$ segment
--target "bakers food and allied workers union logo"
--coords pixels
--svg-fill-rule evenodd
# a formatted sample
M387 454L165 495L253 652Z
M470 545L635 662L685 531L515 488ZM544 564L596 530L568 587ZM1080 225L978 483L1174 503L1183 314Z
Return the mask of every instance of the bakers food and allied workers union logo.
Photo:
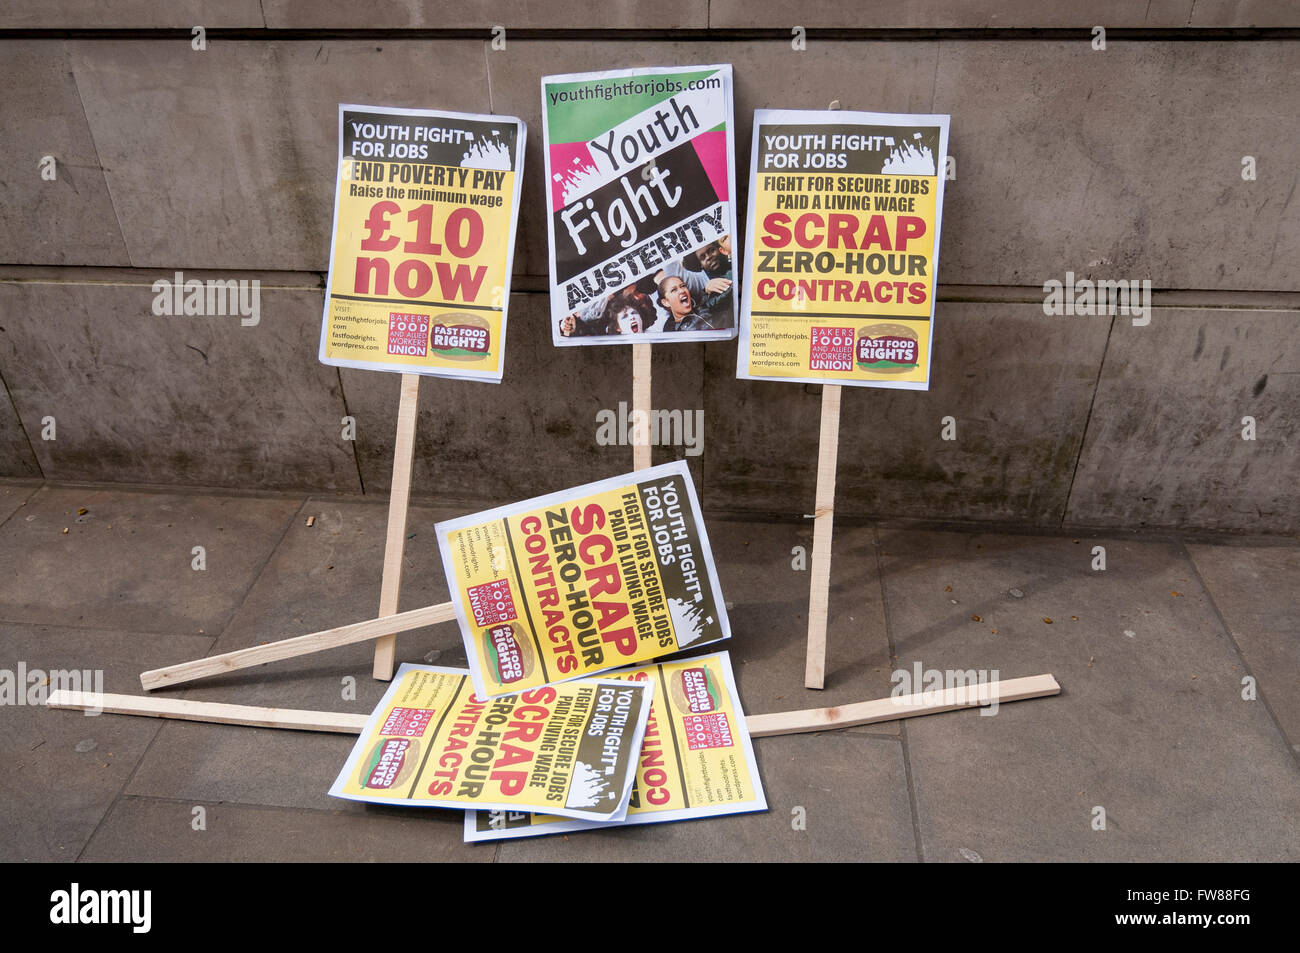
M519 681L533 672L536 664L535 652L528 639L518 639L512 625L507 623L493 626L483 633L484 644L491 671L499 685L507 685Z
M673 706L682 713L689 715L708 713L717 709L721 695L707 668L696 667L684 669L674 674L669 683L669 693Z
M381 738L371 750L369 755L363 763L358 778L361 787L369 789L389 789L408 780L414 772L419 759L419 744L415 739L401 738Z
M862 327L857 341L855 358L859 368L878 373L903 373L915 369L919 362L919 340L916 332L907 326L900 324L877 324Z

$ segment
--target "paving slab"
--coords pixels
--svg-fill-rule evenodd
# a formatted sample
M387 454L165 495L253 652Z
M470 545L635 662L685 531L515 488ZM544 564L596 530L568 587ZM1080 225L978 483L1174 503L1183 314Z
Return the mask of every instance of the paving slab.
M925 860L958 861L963 847L987 860L1225 861L1294 860L1300 857L1300 834L1293 821L1300 808L1300 768L1263 704L1241 699L1242 663L1181 545L1175 542L948 533L880 529L887 610L901 669L998 671L1003 678L1052 672L1064 688L1061 696L1003 705L992 718L966 711L916 718L904 726ZM1106 570L1093 571L1093 546L1105 547ZM1106 830L1093 830L1096 808L1104 809Z
M586 862L769 862L834 861L908 862L917 860L901 745L896 739L841 732L756 738L755 747L769 807L767 812L666 824L635 826L501 842L499 861Z
M210 654L218 654L375 617L378 607L387 512L384 504L317 499L305 505ZM338 810L344 803L326 794L355 740L347 736L174 722L167 724L127 789L133 795ZM373 642L365 642L237 671L161 692L201 701L369 714L389 685L372 678ZM447 602L448 595L433 531L434 523L455 513L414 506L409 513L400 610ZM457 625L445 623L398 635L396 664L429 662L455 668L467 666ZM306 527L306 516L316 516L313 527Z
M731 640L719 647L730 651L745 712L753 714L835 706L889 696L892 665L885 625L872 527L837 527L833 537L825 686L821 691L804 688L807 647L807 624L812 552L812 523L762 523L716 520L709 524L709 534L733 632ZM848 730L897 735L897 723L882 723Z
M1188 552L1264 697L1280 723L1294 751L1300 753L1300 653L1300 605L1296 604L1300 587L1300 548L1294 545L1188 544Z
M1127 528L1162 527L1265 533L1300 532L1300 496L1281 474L1294 474L1300 466L1300 346L1295 333L1296 312L1280 310L1162 308L1154 313L1148 326L1134 326L1129 318L1116 317L1096 389L1088 430L1072 485L1066 515L1067 523L1120 525Z
M361 490L351 443L341 438L345 409L336 369L317 362L321 292L277 287L274 275L245 275L243 280L258 281L258 322L245 326L241 316L173 316L155 314L154 278L173 282L176 271L113 282L0 281L0 305L8 313L0 337L0 368L46 479L264 489ZM208 273L181 272L185 281L213 278ZM53 439L43 439L45 417L53 418Z
M5 198L0 204L0 260L7 263L67 265L128 265L127 251L72 69L68 46L61 40L0 41L0 77L5 93L5 107L0 116L0 166L6 170L1 184ZM14 25L8 4L0 14L0 28ZM54 179L47 178L45 157L52 157Z
M39 484L28 481L22 482L0 482L0 526L21 509L25 504L40 488Z
M356 805L361 810L340 813L139 798L122 798L105 819L81 859L92 862L164 862L187 861L251 863L278 862L441 862L492 861L493 851L474 851L461 843L462 816L457 812L435 810L405 811ZM203 830L195 830L195 807L204 807Z
M302 501L294 499L262 499L46 486L28 499L20 514L0 527L0 617L3 621L125 629L131 631L216 636L232 615ZM205 546L206 570L193 570L193 546Z
M16 690L0 710L0 756L7 767L0 775L0 861L74 861L163 724L157 720L44 709L43 704L52 686L82 690L138 694L137 674L148 661L170 664L206 650L212 640L205 636L146 633L105 629L0 624L0 679Z

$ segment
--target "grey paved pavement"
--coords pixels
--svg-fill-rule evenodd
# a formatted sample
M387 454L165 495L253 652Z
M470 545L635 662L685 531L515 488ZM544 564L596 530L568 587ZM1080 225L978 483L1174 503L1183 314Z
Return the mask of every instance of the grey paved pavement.
M1004 678L1052 672L1064 687L1059 697L1005 705L992 718L966 711L831 732L755 741L770 810L761 814L471 846L462 844L459 814L378 808L331 799L325 792L352 744L348 737L44 710L28 703L1 706L0 860L424 860L428 861L743 860L1001 861L1006 860L1300 860L1300 539L1182 539L1167 535L1078 536L879 524L839 527L835 537L826 689L802 688L808 573L798 568L798 548L811 549L811 525L712 520L708 526L733 624L731 653L745 710L755 713L841 704L889 695L896 672L969 672ZM0 671L102 670L104 691L137 694L142 670L368 618L377 606L386 507L382 501L70 487L0 482ZM238 672L174 690L184 698L365 713L385 687L369 677L371 645L363 644ZM457 511L420 506L411 510L401 608L414 608L447 598L431 528ZM454 624L399 635L398 660L461 666L465 658ZM194 546L204 546L206 570L194 570Z

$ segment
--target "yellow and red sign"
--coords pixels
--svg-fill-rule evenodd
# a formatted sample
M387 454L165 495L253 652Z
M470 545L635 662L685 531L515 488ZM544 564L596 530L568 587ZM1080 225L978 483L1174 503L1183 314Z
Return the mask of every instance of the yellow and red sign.
M319 357L323 364L499 382L503 368L506 321L525 136L524 123L511 117L340 105L340 152L330 264Z
M749 232L737 372L739 378L916 389L928 388L948 124L948 116L760 110L755 113L749 213Z
M730 629L694 487L685 463L678 461L436 525L435 530L470 666L480 695L493 696L611 670L728 638Z

